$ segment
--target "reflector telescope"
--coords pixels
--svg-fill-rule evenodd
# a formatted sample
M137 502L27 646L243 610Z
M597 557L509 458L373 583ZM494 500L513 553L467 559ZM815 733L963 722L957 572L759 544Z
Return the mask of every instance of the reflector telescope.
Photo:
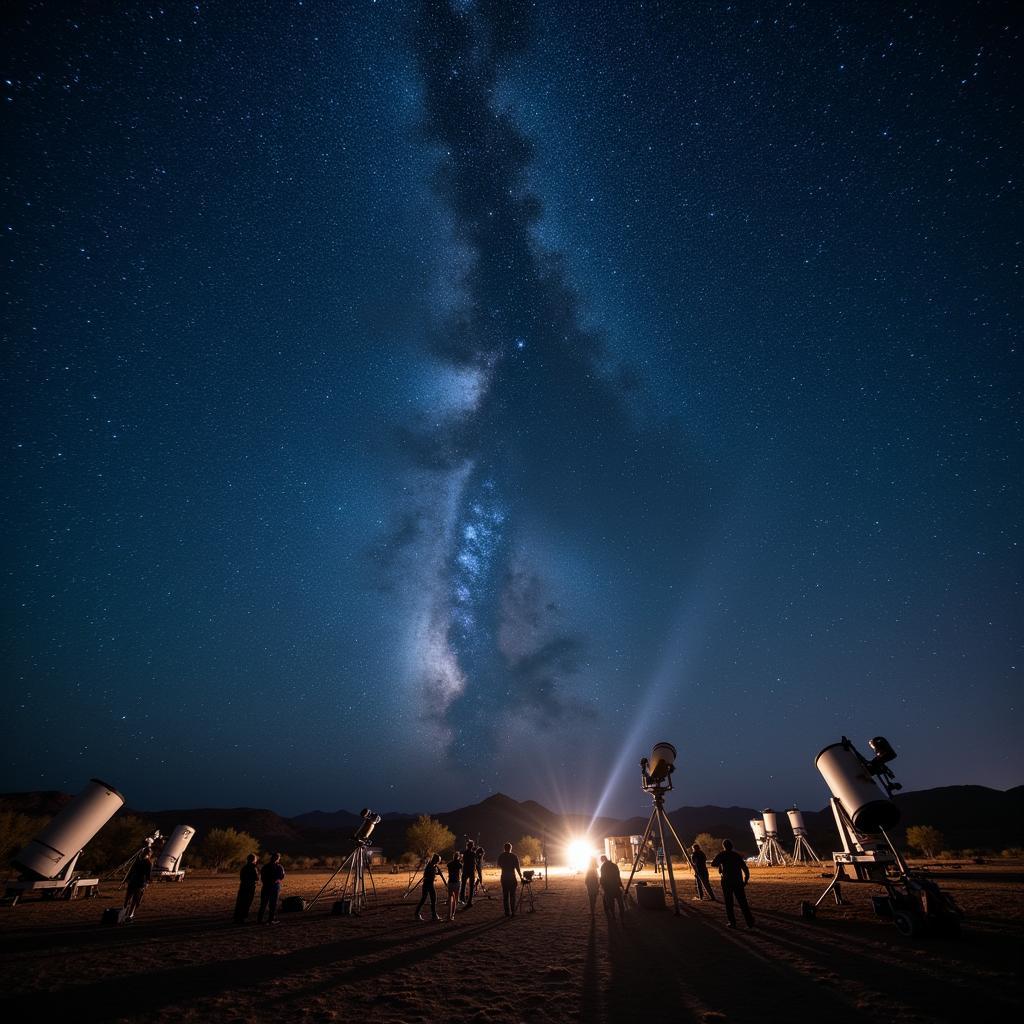
M662 781L668 777L674 769L674 764L677 754L676 748L668 742L660 742L653 747L647 770L648 775L651 781L656 783Z

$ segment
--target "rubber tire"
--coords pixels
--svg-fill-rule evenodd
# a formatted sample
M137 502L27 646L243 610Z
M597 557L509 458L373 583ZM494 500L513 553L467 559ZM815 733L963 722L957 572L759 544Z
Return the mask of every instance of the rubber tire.
M920 931L920 923L916 915L894 908L892 920L898 932L905 937L910 938L915 937Z

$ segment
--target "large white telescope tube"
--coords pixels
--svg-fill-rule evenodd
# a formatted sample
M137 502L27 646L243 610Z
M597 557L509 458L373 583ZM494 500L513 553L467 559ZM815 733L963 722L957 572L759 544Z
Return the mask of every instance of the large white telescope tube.
M750 819L750 826L759 849L763 845L767 837L764 819Z
M795 836L806 834L806 829L801 810L794 807L786 811L790 825Z
M856 830L863 833L875 833L881 828L891 827L899 821L900 813L896 805L884 795L872 775L854 749L840 742L825 747L816 758L816 765L833 795L841 804L849 816Z
M13 859L14 866L29 874L41 879L55 879L68 864L91 840L124 803L124 797L117 790L98 779L92 779L86 789L73 798L31 842Z
M768 808L763 811L763 816L762 821L766 836L778 837L778 829L777 814L772 809Z
M195 833L195 829L188 825L179 825L173 831L161 850L154 869L161 872L173 872L179 870L180 859Z
M677 754L676 748L671 743L665 742L660 742L653 747L648 768L648 773L652 781L661 782L671 774Z

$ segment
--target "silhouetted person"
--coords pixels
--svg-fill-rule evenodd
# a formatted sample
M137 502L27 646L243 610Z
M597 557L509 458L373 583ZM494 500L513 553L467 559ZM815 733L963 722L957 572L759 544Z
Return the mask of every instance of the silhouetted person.
M476 881L477 885L483 886L483 861L485 852L483 847L477 845L475 852L475 859Z
M132 865L126 877L126 892L124 904L127 920L132 921L141 903L146 888L152 877L152 852L147 848L139 856Z
M419 920L423 920L421 912L425 903L429 899L431 907L431 920L436 921L440 920L436 910L436 902L435 881L440 871L440 854L434 854L423 870L422 895L416 910L416 916Z
M260 873L262 884L257 921L261 924L267 912L267 924L275 924L277 905L286 871L281 864L281 857L280 853L275 853L263 867Z
M710 900L715 901L716 897L711 886L707 864L707 857L698 843L694 843L690 855L690 859L693 865L695 877L696 894L695 899L703 899L705 891Z
M247 858L246 864L241 868L239 876L240 882L234 913L234 919L237 924L244 924L251 909L260 875L257 865L257 855L251 852Z
M462 869L461 854L455 850L452 860L448 864L448 921L454 920L459 897L460 880Z
M609 860L606 856L602 856L599 874L603 898L604 911L610 923L614 920L614 909L617 904L619 908L620 919L624 924L625 916L625 908L620 871L617 864Z
M739 904L748 928L754 928L754 920L748 905L745 893L745 886L749 879L749 870L743 857L733 850L731 840L723 840L723 850L712 860L712 866L717 867L720 873L728 927L735 927L734 900Z
M471 906L476 885L475 854L475 844L472 840L468 840L463 855L463 870L461 886L461 901L467 908Z
M584 881L587 891L589 901L591 916L594 917L596 913L596 904L600 883L597 861L592 858L585 872Z
M511 843L504 843L503 852L497 857L497 865L501 872L500 877L502 892L504 913L506 917L514 917L516 910L516 903L517 875L520 882L523 878L518 856L513 853Z

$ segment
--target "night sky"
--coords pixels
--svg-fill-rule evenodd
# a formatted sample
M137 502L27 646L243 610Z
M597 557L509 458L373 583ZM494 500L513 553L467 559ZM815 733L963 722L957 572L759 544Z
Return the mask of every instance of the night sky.
M93 775L118 786L134 808L247 804L293 814L312 809L446 810L499 791L561 809L643 812L636 761L662 738L681 751L672 803L824 806L828 795L812 759L830 741L888 736L906 789L970 782L1004 788L1024 782L1019 706L1021 533L1021 22L1014 4L641 3L624 0L279 2L271 3L8 4L4 72L4 738L0 789L78 789Z

